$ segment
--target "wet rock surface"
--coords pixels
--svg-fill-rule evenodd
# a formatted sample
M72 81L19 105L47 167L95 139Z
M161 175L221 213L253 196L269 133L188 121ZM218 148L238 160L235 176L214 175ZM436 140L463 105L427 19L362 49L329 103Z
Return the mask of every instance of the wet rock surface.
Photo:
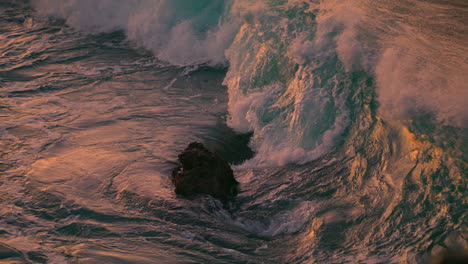
M216 153L211 151L204 147L202 143L192 142L178 157L180 165L173 170L172 175L172 181L175 186L175 192L180 195L188 196L198 194L208 194L224 202L226 202L237 194L239 184L234 177L233 172L229 164Z

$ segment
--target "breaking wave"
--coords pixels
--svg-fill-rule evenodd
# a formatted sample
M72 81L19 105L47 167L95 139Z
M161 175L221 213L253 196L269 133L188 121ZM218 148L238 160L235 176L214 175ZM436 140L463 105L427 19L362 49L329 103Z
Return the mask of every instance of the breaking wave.
M7 0L0 3L0 78L3 120L0 127L1 184L0 202L7 210L0 211L0 249L5 242L21 251L31 261L65 263L71 261L141 263L161 262L280 263L423 263L447 249L466 250L466 211L467 118L464 103L467 94L466 5L463 0L388 1L374 0L31 0L35 13L25 0ZM228 210L206 195L189 201L176 196L168 176L178 154L190 141L201 141L237 165L233 170L241 185L240 192ZM248 141L254 153L243 145Z
M33 5L40 14L64 19L69 25L90 33L95 33L122 30L133 44L152 51L160 60L181 66L207 64L213 66L228 66L228 72L224 82L229 91L228 124L238 132L254 132L250 145L257 155L243 166L265 166L307 162L339 148L351 140L351 131L361 131L361 136L376 132L369 127L355 127L363 120L383 119L386 126L406 127L421 134L428 134L432 141L443 140L445 131L426 131L432 122L457 130L467 127L467 117L463 100L468 97L466 86L467 80L466 35L463 31L463 16L465 9L459 1L402 1L396 2L381 1L292 0L286 1L208 0L192 1L176 0L90 1L32 0ZM427 15L438 13L438 21L427 19Z

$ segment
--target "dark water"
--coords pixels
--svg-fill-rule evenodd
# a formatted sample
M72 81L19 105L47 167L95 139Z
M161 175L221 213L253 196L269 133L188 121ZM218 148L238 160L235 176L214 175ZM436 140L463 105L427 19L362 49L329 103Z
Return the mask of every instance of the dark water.
M38 1L9 1L0 3L0 251L1 263L426 263L447 249L466 250L467 196L466 153L466 55L464 21L467 9L463 3L415 2L419 9L411 9L407 2L329 1L201 1L197 4L187 1ZM169 176L178 154L191 141L200 141L232 163L242 191L227 209L209 195L190 199L175 196ZM438 15L443 31L425 22L421 14Z

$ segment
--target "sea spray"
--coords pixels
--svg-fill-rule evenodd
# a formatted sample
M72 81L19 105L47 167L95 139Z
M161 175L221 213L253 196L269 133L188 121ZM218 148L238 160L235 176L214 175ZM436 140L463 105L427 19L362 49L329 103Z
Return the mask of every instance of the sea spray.
M460 106L463 90L458 86L465 68L464 2L458 0L436 1L262 1L240 0L224 2L224 6L188 0L184 1L76 1L34 2L36 9L51 13L65 20L41 19L30 8L0 1L1 48L0 83L2 121L0 125L0 186L0 234L2 242L24 252L24 258L47 257L51 263L79 262L162 263L188 262L217 263L401 263L425 263L448 248L463 249L468 248L464 234L466 227L466 135ZM236 138L231 128L239 132L251 131L251 146L256 152L254 157L241 151L236 160L249 159L233 170L242 185L231 211L226 211L219 202L205 195L188 201L175 196L169 175L177 156L190 141L200 141L232 156L249 137ZM170 33L157 37L147 34L154 27ZM218 65L229 66L228 73L200 65ZM203 10L218 10L205 23ZM142 19L122 19L127 13L140 14ZM209 50L194 44L213 43ZM224 41L207 41L215 35ZM228 34L218 34L225 24ZM220 85L224 77L228 90ZM31 16L34 23L24 23Z
M410 4L407 0L392 6L383 1L319 1L303 0L289 1L247 0L215 1L208 0L192 2L182 1L79 1L33 0L33 4L40 13L63 18L70 25L91 33L123 30L132 42L152 51L160 59L176 65L210 64L230 66L224 82L230 94L228 124L239 132L254 131L251 146L257 154L249 163L256 166L310 161L334 149L341 140L358 105L350 105L352 92L372 77L378 96L373 104L379 104L379 114L387 119L402 121L427 115L434 116L437 121L451 126L466 127L466 119L463 101L467 93L462 50L458 43L453 50L440 49L452 63L442 61L443 54L434 54L424 41L434 31L426 27L413 38L414 27L421 25L415 17L406 24L399 18ZM450 10L437 3L428 5L420 1L420 13L439 12L448 20L450 15L461 14L462 8L454 4ZM446 40L447 34L435 34L434 43L439 46ZM452 30L453 34L461 35L459 31ZM457 59L456 48L461 56Z
M228 15L225 15L230 5L228 0L202 0L196 1L174 0L133 0L129 1L123 0L118 1L110 0L95 1L89 0L73 0L69 1L53 0L33 0L32 4L40 14L52 16L63 19L71 26L90 33L98 33L119 30L123 30L129 39L136 45L152 51L158 58L175 65L185 66L206 63L213 65L226 65L224 51L229 46L237 28L236 23L230 20Z

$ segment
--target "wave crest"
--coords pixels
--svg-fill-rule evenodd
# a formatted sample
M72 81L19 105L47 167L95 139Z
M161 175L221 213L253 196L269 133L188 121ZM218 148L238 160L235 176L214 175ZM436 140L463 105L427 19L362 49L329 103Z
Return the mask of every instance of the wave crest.
M380 115L383 119L403 121L429 115L435 120L450 126L466 127L468 123L464 103L467 96L466 55L463 51L463 39L467 38L456 30L447 35L443 32L434 32L433 25L425 26L421 19L404 13L415 5L419 7L415 12L429 14L436 12L448 23L464 23L456 20L463 11L457 6L448 9L441 5L429 5L421 1L410 4L406 1L396 2L361 0L357 1L271 0L200 0L196 1L174 0L102 0L97 2L90 0L34 0L33 4L40 13L64 18L72 26L93 33L119 29L125 31L129 39L150 50L160 59L176 65L183 66L206 63L212 65L230 65L224 83L229 89L228 124L239 132L254 131L251 146L258 155L246 164L261 165L280 165L292 162L307 162L332 150L348 126L358 122L354 120L365 105L380 105L379 110L369 114ZM377 92L379 102L368 101L368 93ZM432 42L443 54L433 54ZM450 34L459 36L461 40L451 41ZM447 48L447 44L453 44L453 48ZM462 24L454 28L465 28Z
M124 30L128 38L134 43L152 51L160 59L175 65L184 66L205 63L212 65L226 65L226 60L224 54L225 49L229 46L237 30L237 26L235 22L230 21L229 16L225 15L228 7L229 0L199 0L195 1L173 0L161 0L157 1L147 0L130 1L126 0L103 0L99 1L87 0L72 0L68 1L56 0L33 0L33 5L39 13L64 19L70 25L86 32L97 33L119 30Z

